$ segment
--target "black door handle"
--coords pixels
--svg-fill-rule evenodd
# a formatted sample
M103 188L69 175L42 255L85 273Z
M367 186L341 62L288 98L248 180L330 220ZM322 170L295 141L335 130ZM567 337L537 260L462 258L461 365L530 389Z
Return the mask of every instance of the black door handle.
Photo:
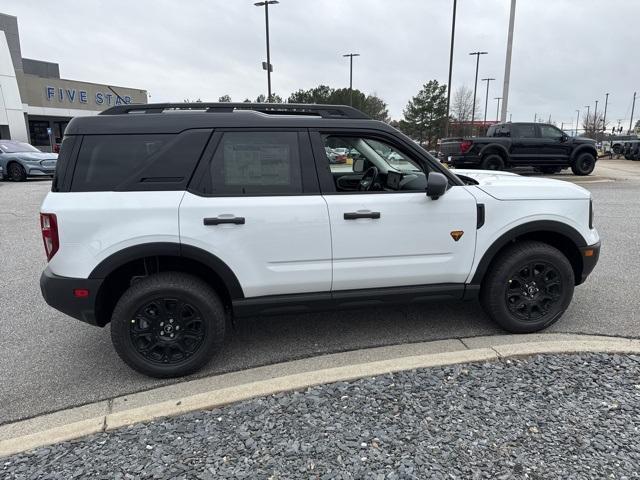
M205 226L225 224L232 224L241 225L245 224L245 218L243 217L215 217L211 218L203 218L203 222Z
M344 219L347 220L352 220L364 218L377 219L379 219L381 216L380 212L348 212L344 213Z

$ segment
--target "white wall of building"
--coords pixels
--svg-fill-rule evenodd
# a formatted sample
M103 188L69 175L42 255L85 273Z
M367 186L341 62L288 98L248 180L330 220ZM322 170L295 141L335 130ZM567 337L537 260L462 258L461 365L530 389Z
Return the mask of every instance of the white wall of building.
M25 122L23 107L18 87L18 84L8 45L4 31L0 31L0 125L7 125L12 139L28 142L28 135Z

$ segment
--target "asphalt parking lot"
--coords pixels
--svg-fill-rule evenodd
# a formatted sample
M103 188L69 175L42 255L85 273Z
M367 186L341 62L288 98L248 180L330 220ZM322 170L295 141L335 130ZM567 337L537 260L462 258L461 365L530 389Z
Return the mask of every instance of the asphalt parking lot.
M98 329L68 318L47 306L41 297L38 283L45 261L37 214L40 204L50 187L50 181L40 180L21 184L0 182L0 424L63 408L148 389L168 382L149 379L133 372L120 361L112 348L108 328ZM455 304L434 303L418 307L407 307L247 319L237 326L223 350L199 376L203 376L320 354L376 346L449 338L502 333L486 317L477 303ZM586 284L577 289L572 304L561 321L549 330L554 332L585 333L639 337L637 288L640 284L640 261L636 252L640 230L640 163L623 160L601 160L592 176L578 178L566 172L553 177L578 183L592 192L595 200L596 224L603 241L600 263Z

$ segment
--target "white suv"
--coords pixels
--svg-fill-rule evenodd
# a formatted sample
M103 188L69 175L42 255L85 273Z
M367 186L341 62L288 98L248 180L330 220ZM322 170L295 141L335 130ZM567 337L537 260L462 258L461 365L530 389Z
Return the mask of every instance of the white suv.
M448 170L406 136L350 107L321 105L195 104L119 105L98 116L73 119L67 127L52 188L41 208L42 233L49 263L40 280L44 298L54 308L97 327L111 323L112 340L121 358L136 370L155 377L180 376L200 369L223 340L229 316L305 312L317 309L375 306L388 302L407 303L446 298L470 300L478 298L489 315L510 332L535 332L555 322L568 307L574 290L594 268L599 255L599 236L592 224L592 202L588 191L571 183L493 172ZM326 151L347 151L340 164L332 161Z

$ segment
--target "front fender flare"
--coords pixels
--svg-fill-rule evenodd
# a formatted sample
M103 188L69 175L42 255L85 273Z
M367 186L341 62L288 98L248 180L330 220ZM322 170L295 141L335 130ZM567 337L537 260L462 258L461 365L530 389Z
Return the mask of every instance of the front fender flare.
M482 281L491 263L497 254L507 245L514 240L523 235L536 232L551 232L562 235L568 239L579 249L587 246L587 243L583 236L574 228L566 224L557 221L547 220L540 220L521 224L508 231L496 239L484 253L477 267L470 283L478 286Z

